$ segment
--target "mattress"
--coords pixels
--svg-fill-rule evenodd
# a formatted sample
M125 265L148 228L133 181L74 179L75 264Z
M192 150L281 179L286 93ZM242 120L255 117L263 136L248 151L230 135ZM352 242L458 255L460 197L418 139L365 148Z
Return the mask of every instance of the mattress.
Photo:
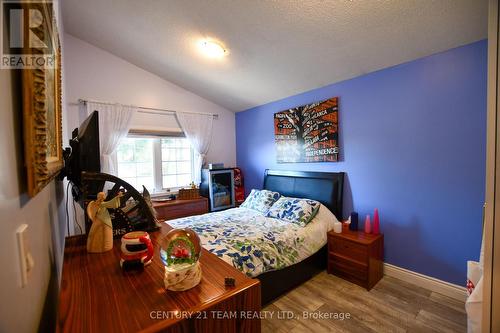
M278 219L266 217L260 212L245 208L235 208L222 211L172 220L166 222L174 228L183 228L188 227L196 231L200 238L203 247L216 255L250 277L255 277L265 272L282 269L300 262L315 253L327 243L327 232L332 229L337 218L322 204L315 218L304 227Z

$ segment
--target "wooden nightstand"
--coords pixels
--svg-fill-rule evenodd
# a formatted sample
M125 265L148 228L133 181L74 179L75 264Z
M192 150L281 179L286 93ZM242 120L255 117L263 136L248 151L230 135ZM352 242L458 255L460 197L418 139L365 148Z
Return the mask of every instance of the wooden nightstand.
M328 232L328 273L336 275L370 290L383 276L383 235L366 234L362 231L350 231L348 228L344 227L341 233Z

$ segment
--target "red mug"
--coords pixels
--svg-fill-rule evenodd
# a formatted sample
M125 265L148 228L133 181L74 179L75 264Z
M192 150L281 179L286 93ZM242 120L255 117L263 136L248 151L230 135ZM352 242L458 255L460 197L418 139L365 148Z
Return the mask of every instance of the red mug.
M150 237L148 233L144 231L133 231L135 232L130 232L122 236L121 241L121 253L120 266L123 268L129 265L140 264L145 266L151 263L153 256L154 251L152 243Z

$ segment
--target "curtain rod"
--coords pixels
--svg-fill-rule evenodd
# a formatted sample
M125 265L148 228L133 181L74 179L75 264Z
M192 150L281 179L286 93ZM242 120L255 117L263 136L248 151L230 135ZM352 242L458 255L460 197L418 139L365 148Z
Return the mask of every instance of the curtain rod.
M174 114L177 112L173 110L159 108L145 107L140 106L136 108L139 108L138 112L142 113L153 114L163 115L168 114ZM108 102L104 102L92 100L78 99L78 103L74 103L77 104L85 104L88 102L107 105L113 105L117 103ZM213 116L214 119L218 119L219 114L206 113L200 112L182 111L178 111L180 112L192 114L196 114L209 115Z

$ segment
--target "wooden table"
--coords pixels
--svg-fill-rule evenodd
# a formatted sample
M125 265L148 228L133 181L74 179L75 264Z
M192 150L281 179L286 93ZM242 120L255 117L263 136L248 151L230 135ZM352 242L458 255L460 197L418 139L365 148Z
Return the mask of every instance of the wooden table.
M115 240L113 251L99 254L87 254L85 236L74 236L66 239L57 324L57 328L59 332L200 332L260 332L261 324L258 315L261 308L260 283L257 279L251 279L213 254L203 249L200 261L202 269L202 279L199 285L187 291L177 292L165 290L163 282L164 268L160 259L158 242L171 227L163 223L161 230L150 234L155 248L153 262L142 271L123 272L119 266L120 240ZM235 287L224 287L224 277L233 276L236 281ZM230 315L235 317L228 319L224 317Z
M193 199L179 199L167 201L153 201L153 206L157 213L157 218L161 220L169 220L184 217L203 214L208 213L208 199L200 196L199 198Z
M333 230L327 233L328 239L328 265L327 271L359 285L369 290L383 277L383 252L384 246L382 234L377 235L371 234L367 234L362 231L350 231L345 224L341 233L335 233Z

